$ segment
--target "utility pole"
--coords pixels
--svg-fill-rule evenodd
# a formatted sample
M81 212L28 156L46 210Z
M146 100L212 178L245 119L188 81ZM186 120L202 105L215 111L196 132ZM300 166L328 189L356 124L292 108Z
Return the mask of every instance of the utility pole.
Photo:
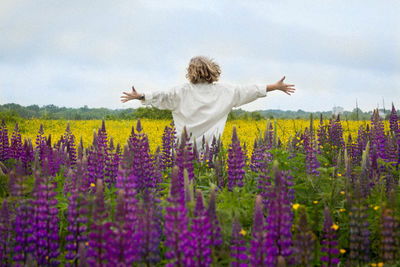
M356 100L356 119L358 122L359 119L359 115L358 106L357 97Z

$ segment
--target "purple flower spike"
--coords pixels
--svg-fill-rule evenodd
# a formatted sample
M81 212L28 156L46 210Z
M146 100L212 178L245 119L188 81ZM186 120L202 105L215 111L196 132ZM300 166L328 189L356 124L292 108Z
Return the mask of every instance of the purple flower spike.
M308 130L308 128L306 128L304 132L303 139L303 145L305 150L306 156L306 161L305 163L307 170L306 172L311 175L319 176L320 172L316 169L320 167L320 163L318 161L316 157L317 151L315 138L313 132Z
M323 263L322 266L330 267L335 266L340 262L338 256L339 254L337 236L336 232L339 227L333 223L330 212L328 207L325 207L324 214L324 226L322 234L321 249L322 255L320 259Z
M162 158L163 166L165 169L170 168L173 166L174 162L174 153L176 138L176 133L174 128L173 121L170 125L170 127L168 126L165 127L164 132L162 138Z
M44 169L40 175L37 170L36 175L36 187L33 192L34 198L33 202L34 206L33 238L36 245L35 254L35 258L39 265L48 265L57 266L59 263L57 258L60 253L59 250L59 220L57 216L58 214L57 201L55 197L57 193L55 190L58 184L51 182L50 171L46 160L44 164Z
M349 219L349 251L348 260L351 265L362 265L369 262L370 246L369 236L370 234L369 229L368 231L369 225L367 211L367 207L365 203L365 199L361 196L361 188L359 180L356 180L354 192L352 198L348 200L350 208Z
M69 176L75 178L74 184L71 186L69 200L67 221L69 222L69 226L66 228L69 232L66 238L66 250L68 251L65 257L69 262L66 263L66 266L72 266L77 263L78 258L77 257L79 251L79 247L81 243L85 243L87 240L87 227L86 225L88 220L87 217L88 214L86 194L89 188L84 184L87 184L87 181L84 177L84 172L82 169L82 164L79 160L76 166L77 166Z
M141 257L141 261L148 266L153 265L160 261L160 254L159 247L161 240L162 233L161 226L162 211L162 207L158 205L159 200L155 198L149 190L146 190L143 194L143 199L139 207L139 219L138 228L141 233L141 238L140 242L139 253Z
M397 205L397 198L394 190L392 190L389 197L389 204L387 207L385 206L382 207L381 221L381 257L385 263L392 264L396 264L399 257L398 249L399 249L397 237L398 227L399 229L399 224L394 211Z
M300 211L300 218L298 223L296 226L296 232L294 240L294 251L295 261L297 265L302 266L310 266L312 262L313 257L313 253L315 249L315 241L316 237L311 230L308 224L306 211L303 206Z
M17 212L15 220L15 237L14 256L13 258L17 266L24 266L27 262L27 258L30 253L33 253L35 247L34 243L34 239L32 235L34 231L33 225L34 221L32 215L34 211L31 205L26 201L24 200L19 203L19 205L17 208Z
M195 181L194 180L194 156L193 152L192 143L190 142L190 138L187 133L186 127L184 127L184 131L183 131L181 136L180 143L177 149L176 164L179 168L179 175L180 181L183 185L184 181L183 179L184 177L184 170L186 169L188 174L189 182Z
M291 209L291 201L293 198L293 191L288 187L292 185L292 182L288 181L291 178L282 173L278 168L278 164L276 161L273 167L275 186L270 187L266 195L267 200L266 205L269 216L266 218L267 226L266 225L267 235L265 243L267 255L264 262L268 266L276 264L277 256L281 255L285 258L286 262L291 263L290 255L292 254L292 242L291 231L293 216Z
M210 196L208 210L207 209L208 216L210 220L210 225L211 235L210 233L211 246L215 247L221 245L222 243L221 229L220 228L219 222L216 211L216 188L213 186L211 186L210 191Z
M4 199L2 204L2 208L0 214L0 266L11 266L10 251L10 247L11 239L10 241L11 233L11 226L7 199Z
M237 133L236 126L233 127L232 141L230 145L228 157L228 191L232 191L235 186L243 187L244 168L245 164L244 159L244 154L238 138Z
M105 252L107 260L107 266L131 266L134 260L138 260L137 248L141 247L141 244L137 240L140 239L140 235L136 234L134 236L131 227L127 224L125 220L126 216L126 207L123 190L119 190L117 198L116 211L115 216L114 223L110 224L105 222L111 226L106 229L107 233L104 235L108 239L106 243L105 242L106 250Z
M2 122L0 128L0 161L5 161L9 159L10 157L10 151L9 144L8 131L3 117Z
M99 179L96 183L95 201L93 211L93 220L90 228L89 239L89 245L87 253L87 260L90 266L104 266L106 258L105 250L109 239L107 234L109 225L106 221L108 214L106 210L104 199L104 192L103 181Z
M210 218L209 217L207 211L204 207L202 191L198 190L196 192L196 203L194 213L194 217L192 223L192 228L191 232L193 241L194 255L194 265L199 267L204 266L210 266L211 262L211 242L210 237L212 233L211 230Z
M399 135L400 133L398 117L397 112L395 108L393 102L392 104L392 108L389 120L390 122L390 129L395 135Z
M244 267L249 265L247 263L248 259L246 242L244 239L244 234L239 221L236 217L233 222L232 231L232 235L230 244L231 254L230 253L231 261L231 266L234 267Z
M191 266L194 264L193 257L192 246L188 229L188 224L187 209L184 202L182 191L183 189L178 177L179 173L179 168L175 165L172 170L171 179L170 195L167 200L169 204L166 208L164 231L165 239L164 246L167 248L166 257L170 262L166 266Z
M254 211L254 220L251 245L250 252L250 262L251 266L264 266L264 262L266 250L265 251L264 246L266 235L264 220L264 211L263 213L264 207L262 197L261 195L258 195L256 199Z
M386 153L385 148L386 144L386 140L384 132L384 125L382 119L380 118L378 109L375 109L371 118L371 123L370 140L371 148L375 146L376 148L378 157L383 158L381 159L386 159Z
M17 160L21 158L23 154L23 149L22 145L21 136L19 129L18 124L17 122L15 125L15 128L11 139L10 150L10 157Z

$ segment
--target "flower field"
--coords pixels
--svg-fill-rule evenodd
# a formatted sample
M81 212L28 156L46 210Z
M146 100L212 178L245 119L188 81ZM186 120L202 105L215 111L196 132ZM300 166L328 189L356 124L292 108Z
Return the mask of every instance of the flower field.
M383 121L375 111L370 121L344 121L337 117L327 120L228 121L221 140L216 139L210 144L192 144L186 133L176 133L171 122L159 120L125 121L71 121L29 120L19 121L18 125L2 122L0 129L0 266L396 266L400 265L400 199L399 195L400 131L398 115L393 107L389 121Z

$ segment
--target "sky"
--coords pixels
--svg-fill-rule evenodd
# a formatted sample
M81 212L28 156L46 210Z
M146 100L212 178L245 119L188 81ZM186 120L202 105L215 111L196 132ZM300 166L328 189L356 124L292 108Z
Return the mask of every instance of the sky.
M105 1L73 0L65 1L43 0L1 0L0 5L0 104L15 103L25 106L36 104L40 106L52 104L62 107L103 107L117 109L141 107L139 101L122 104L119 99L123 91L130 91L133 84L139 93L162 91L187 82L185 76L188 63L193 56L203 55L211 58L221 66L222 73L219 82L234 84L271 84L286 76L286 82L295 84L296 92L291 97L281 92L274 92L240 108L250 111L271 109L317 111L329 111L335 105L351 111L358 105L364 112L379 107L390 108L392 102L400 110L400 1L396 0L292 0L205 0L201 1L167 0L154 1L150 0Z

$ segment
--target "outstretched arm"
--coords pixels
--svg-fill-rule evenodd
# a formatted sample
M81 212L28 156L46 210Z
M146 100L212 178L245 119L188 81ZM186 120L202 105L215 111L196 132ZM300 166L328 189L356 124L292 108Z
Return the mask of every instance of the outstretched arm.
M128 101L137 99L142 100L144 100L144 94L137 93L133 85L132 88L132 92L128 93L129 92L123 92L124 95L121 96L121 102L124 103Z
M268 92L276 90L279 90L289 95L290 95L295 92L294 84L286 84L282 82L285 80L285 75L282 79L277 82L273 84L267 85L266 91Z

